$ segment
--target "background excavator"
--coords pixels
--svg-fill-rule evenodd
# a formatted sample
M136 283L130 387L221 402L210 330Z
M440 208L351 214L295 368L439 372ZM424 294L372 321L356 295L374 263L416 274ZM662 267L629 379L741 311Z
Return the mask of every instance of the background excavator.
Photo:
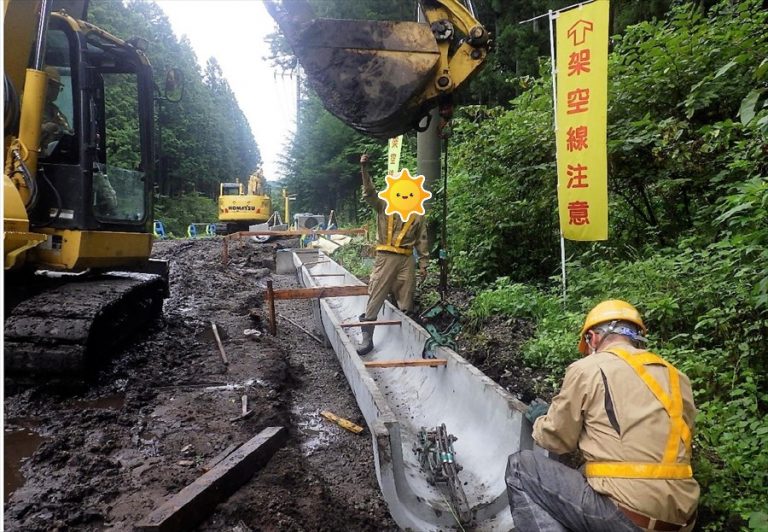
M150 65L139 40L124 41L86 22L87 0L4 0L4 148L4 252L5 286L4 360L6 372L82 374L115 345L161 311L163 298L168 294L167 264L149 259L152 246L153 126L155 85ZM113 138L111 132L118 127L135 132L130 138ZM166 79L166 91L177 91L175 70ZM118 107L132 109L132 113L117 112Z
M215 233L224 235L240 231L247 231L251 225L264 223L271 219L272 214L272 205L266 181L260 169L250 175L248 181L245 185L239 181L220 184L220 194L218 200L218 221Z
M423 130L428 124L422 122L432 108L439 106L441 118L448 120L452 111L451 94L479 70L487 56L491 43L489 33L474 16L471 1L465 6L457 0L422 0L418 2L426 23L402 21L372 21L315 19L312 8L306 0L268 0L266 5L297 57L310 84L328 110L357 131L380 139L392 138L411 129Z

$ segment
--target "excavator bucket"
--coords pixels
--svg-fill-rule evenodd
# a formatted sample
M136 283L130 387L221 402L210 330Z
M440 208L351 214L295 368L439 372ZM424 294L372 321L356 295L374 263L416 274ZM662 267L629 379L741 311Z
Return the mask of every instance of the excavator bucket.
M282 3L267 2L268 9L277 22L297 57L310 84L328 110L354 129L371 136L384 139L393 137L412 129L427 113L433 102L425 96L427 84L434 80L440 57L440 52L429 25L414 22L313 19L311 8L302 0L287 0Z

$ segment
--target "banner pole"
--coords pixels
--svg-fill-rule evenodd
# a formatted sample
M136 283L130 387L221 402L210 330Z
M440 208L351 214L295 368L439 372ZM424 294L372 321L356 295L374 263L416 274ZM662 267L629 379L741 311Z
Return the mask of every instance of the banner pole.
M551 54L552 74L553 100L553 110L554 108L553 119L554 130L556 134L558 130L557 117L557 94L556 73L557 75L553 25L553 21L555 17L552 10L548 10L549 19L550 47ZM565 240L560 229L560 240L561 262L563 299L565 302L567 295L566 272Z

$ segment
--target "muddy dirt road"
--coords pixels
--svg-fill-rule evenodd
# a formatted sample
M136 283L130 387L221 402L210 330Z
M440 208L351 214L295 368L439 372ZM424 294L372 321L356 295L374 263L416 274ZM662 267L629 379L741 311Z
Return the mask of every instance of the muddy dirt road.
M165 302L163 318L121 352L104 354L114 357L87 386L62 391L47 384L21 385L6 380L4 530L129 530L160 504L201 475L205 464L233 444L242 444L268 426L285 426L290 439L254 477L212 513L198 529L234 531L396 530L377 486L368 430L358 436L324 420L318 413L326 409L364 426L364 422L333 353L283 319L277 338L269 337L259 319L265 280L271 277L278 287L296 286L293 277L272 274L274 244L235 246L230 249L230 265L220 264L221 239L161 241L155 244L154 256L171 260L171 297ZM281 301L279 311L314 331L307 301ZM216 324L230 363L225 367L216 346L210 322ZM254 414L243 421L230 421L239 415L244 393ZM243 386L235 389L206 389L229 384Z

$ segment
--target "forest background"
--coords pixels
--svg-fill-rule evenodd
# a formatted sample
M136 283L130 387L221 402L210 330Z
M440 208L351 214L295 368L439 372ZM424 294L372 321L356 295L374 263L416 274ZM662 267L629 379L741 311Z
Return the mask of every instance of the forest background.
M619 297L638 305L650 330L650 347L690 377L699 411L694 442L694 472L702 487L698 530L768 530L768 163L768 2L757 0L612 0L608 125L610 240L598 243L567 243L568 298L562 297L547 19L522 25L517 22L572 3L558 0L476 0L477 16L494 35L495 49L484 69L460 95L448 152L448 247L452 285L475 295L465 312L467 326L481 327L485 319L502 316L530 321L535 333L521 348L523 363L548 372L539 392L544 396L556 390L567 365L576 359L577 334L585 313L600 300ZM149 0L124 2L92 2L93 21L118 35L138 35L150 41L150 56L160 81L165 68L182 68L186 79L186 95L180 104L162 103L157 112L163 141L156 217L180 235L188 223L213 221L219 182L247 176L260 162L258 146L214 57L201 69L188 41L176 39L163 12ZM295 136L285 150L283 186L298 196L294 210L326 213L332 208L349 224L369 223L372 213L359 199L359 153L374 154L374 175L385 175L385 144L359 135L324 110L315 96L304 86ZM341 18L413 20L416 3L379 0L312 1L319 15ZM296 63L279 35L270 36L276 68L292 70ZM401 166L415 169L415 134L407 134ZM444 189L438 187L428 215L436 220Z

